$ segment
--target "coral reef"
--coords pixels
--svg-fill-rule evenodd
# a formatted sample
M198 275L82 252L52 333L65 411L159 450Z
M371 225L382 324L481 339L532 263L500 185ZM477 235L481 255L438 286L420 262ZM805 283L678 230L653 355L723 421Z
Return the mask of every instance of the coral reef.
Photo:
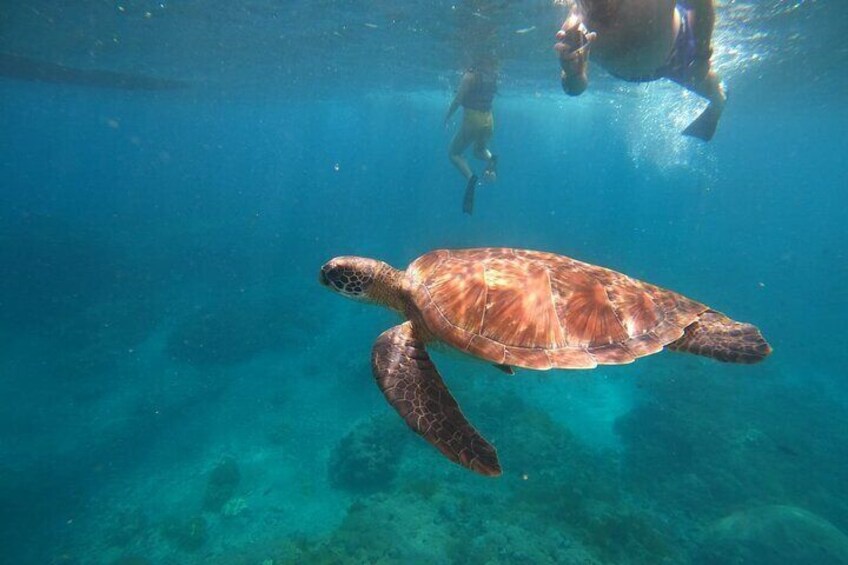
M555 528L547 527L536 528L502 522L495 527L483 529L480 534L456 545L450 555L451 562L462 563L506 564L513 563L578 563L582 565L600 565L601 561L595 558L589 550L567 532L560 531Z
M221 512L222 510L233 497L240 482L241 476L238 465L235 459L231 457L225 457L220 461L210 473L207 482L202 507L204 511L211 512Z
M581 444L569 430L553 421L548 413L528 405L515 396L504 395L484 401L483 408L485 412L499 415L502 429L506 432L496 443L506 464L521 470L524 480L510 495L510 507L521 512L532 525L526 528L535 532L541 527L548 527L561 536L567 533L567 540L548 550L549 556L542 561L575 562L574 553L591 552L592 558L605 562L626 563L655 563L674 558L676 553L661 521L645 511L631 495L621 490L621 478L614 453L595 452ZM539 536L530 546L546 548L556 536ZM522 558L503 562L523 562ZM577 562L592 562L581 558Z
M681 560L662 522L616 488L620 482L616 462L581 445L573 435L543 412L510 395L490 395L473 409L498 420L486 424L507 468L518 470L495 481L474 476L457 467L442 467L434 471L421 461L441 457L426 450L407 450L404 473L414 473L388 492L380 481L381 492L356 499L340 526L325 538L289 544L286 550L272 553L275 563L315 562L320 563L384 563L407 562L448 563L583 563L588 565L604 563L661 563ZM338 445L350 458L369 452L365 462L391 461L373 441L385 427L377 422L358 427ZM365 487L375 488L374 476L362 477ZM336 472L354 465L352 459L345 459ZM381 471L372 465L372 473Z
M153 562L148 559L147 558L135 555L126 555L118 558L111 562L111 565L153 565Z
M841 451L833 449L841 430L848 429L848 413L833 400L806 388L780 383L739 382L736 378L705 374L708 370L699 368L682 376L657 375L645 380L647 399L616 423L616 428L626 447L624 461L628 468L626 489L642 493L659 505L677 509L693 517L715 519L738 508L740 503L752 505L791 500L824 515L836 517L838 523L848 523L848 500L827 494L838 491L845 478L845 457ZM818 463L810 468L809 460L814 460Z
M132 509L122 508L116 510L112 519L106 527L106 537L108 542L116 547L124 547L137 540L142 538L146 535L148 528L148 521L146 515L139 509Z
M848 537L829 522L801 508L782 505L768 505L737 512L720 520L709 528L695 559L696 563L704 565L716 563L743 563L751 565L766 565L778 562L785 565L825 564L836 565L848 565Z
M160 529L162 536L178 549L189 552L197 551L206 543L208 535L208 529L206 521L202 516L196 515L188 517L173 517L165 520Z
M247 504L245 499L241 497L229 499L224 505L221 510L221 515L230 518L241 515L247 508Z
M460 541L452 531L449 523L439 519L438 509L414 497L375 495L366 502L355 503L350 509L344 521L328 540L307 549L303 555L303 562L316 563L436 563L445 561L441 558L444 548ZM276 560L287 562L287 555Z
M635 408L616 423L624 451L592 449L546 411L521 400L523 396L468 382L456 385L467 413L497 448L506 472L499 480L482 478L450 463L420 439L388 408L354 425L331 450L326 467L334 501L347 500L350 507L340 516L328 512L327 530L289 530L274 535L266 525L277 518L278 492L251 498L250 519L234 519L245 511L246 501L238 493L241 472L234 458L224 457L210 469L203 502L204 515L167 520L158 536L138 532L143 516L129 512L116 515L114 539L127 545L109 545L112 559L122 554L150 556L154 560L181 550L179 561L234 565L317 563L511 563L653 564L771 563L779 553L782 563L846 563L842 556L848 554L840 496L823 509L824 494L836 492L840 477L836 463L844 458L837 449L830 458L822 451L844 432L841 413L823 398L811 396L805 402L821 407L822 415L807 416L819 434L793 428L776 412L755 402L764 393L802 398L805 392L769 384L768 390L719 378L711 380L693 370L692 381L657 374L646 379ZM826 466L802 476L797 465L811 452ZM785 397L782 414L797 418ZM810 510L778 505L789 501ZM812 488L812 477L824 486Z
M333 487L355 493L370 493L388 489L396 476L404 448L413 435L393 413L379 415L357 425L339 441L332 451L328 465L329 482Z

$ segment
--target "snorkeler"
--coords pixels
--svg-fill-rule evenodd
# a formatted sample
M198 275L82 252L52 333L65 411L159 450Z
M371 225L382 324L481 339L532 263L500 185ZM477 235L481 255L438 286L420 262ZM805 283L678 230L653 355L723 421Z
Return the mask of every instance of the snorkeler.
M711 68L710 60L712 55L711 41L715 19L715 0L599 0L568 0L570 14L557 34L556 46L562 69L561 80L564 91L572 97L581 94L588 86L587 69L590 49L600 65L615 77L632 82L646 82L667 78L709 101L709 106L681 133L707 141L712 139L726 101L726 96L718 76Z
M496 178L497 157L493 155L488 148L488 144L493 134L494 128L492 104L497 88L497 71L495 59L491 57L479 57L475 65L464 73L458 89L445 118L445 126L459 106L463 106L463 119L459 130L454 137L449 148L449 158L467 181L463 204L463 211L471 215L473 211L475 189L478 182L478 176L472 171L463 155L464 151L473 143L475 157L487 163L483 174L486 181L494 182Z

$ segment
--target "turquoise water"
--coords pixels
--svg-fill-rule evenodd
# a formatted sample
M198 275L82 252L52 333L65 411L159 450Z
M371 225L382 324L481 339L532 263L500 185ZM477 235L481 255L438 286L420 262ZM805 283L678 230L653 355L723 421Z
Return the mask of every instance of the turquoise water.
M844 563L848 560L848 387L845 381L846 184L848 63L846 12L838 2L725 2L719 10L715 60L732 94L715 139L707 145L678 135L702 106L672 84L624 85L594 68L591 89L577 100L563 97L551 44L564 10L547 2L450 3L256 2L29 3L5 7L0 18L0 51L79 69L101 69L183 81L182 89L138 91L0 78L0 546L0 563L45 563ZM467 416L497 448L505 474L496 479L477 476L451 463L405 427L374 385L369 362L372 342L398 319L386 310L345 300L319 287L318 268L333 255L355 254L384 259L400 269L431 248L509 245L551 251L609 267L678 291L761 328L776 352L759 366L735 366L666 351L628 365L586 371L506 374L438 348L431 354ZM503 64L493 147L500 159L498 183L480 188L474 217L461 214L462 180L445 157L451 134L441 122L471 44L494 41Z

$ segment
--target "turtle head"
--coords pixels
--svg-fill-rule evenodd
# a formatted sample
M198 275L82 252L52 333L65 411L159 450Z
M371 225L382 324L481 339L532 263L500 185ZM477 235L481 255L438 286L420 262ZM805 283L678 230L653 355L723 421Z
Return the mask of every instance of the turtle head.
M380 277L381 273L388 265L380 261L362 257L344 256L332 259L322 266L319 276L319 280L321 284L349 298L361 300L369 300L376 301L378 297L371 294L376 282Z

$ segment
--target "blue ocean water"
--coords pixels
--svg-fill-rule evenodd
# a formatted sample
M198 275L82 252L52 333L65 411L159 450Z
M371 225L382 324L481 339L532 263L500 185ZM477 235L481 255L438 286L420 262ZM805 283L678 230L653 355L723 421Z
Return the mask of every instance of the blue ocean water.
M565 9L551 2L169 2L40 2L4 6L0 19L0 53L36 62L179 81L181 88L144 90L74 84L68 77L0 77L0 563L46 563L848 563L848 398L845 318L848 95L848 17L841 3L827 0L721 2L718 11L716 62L731 95L717 135L708 145L678 134L703 105L671 83L623 84L594 67L588 93L573 99L562 95L552 43ZM318 269L329 257L352 254L380 258L401 269L430 249L504 245L551 251L612 268L684 294L761 328L775 351L763 364L742 367L669 352L591 371L503 372L437 348L431 354L467 416L498 449L505 475L483 478L451 463L405 427L374 384L369 362L372 342L398 319L387 310L344 300L317 284ZM498 181L480 188L473 217L460 213L463 182L446 157L456 121L446 130L441 121L473 47L493 45L502 62L492 147L499 157Z

